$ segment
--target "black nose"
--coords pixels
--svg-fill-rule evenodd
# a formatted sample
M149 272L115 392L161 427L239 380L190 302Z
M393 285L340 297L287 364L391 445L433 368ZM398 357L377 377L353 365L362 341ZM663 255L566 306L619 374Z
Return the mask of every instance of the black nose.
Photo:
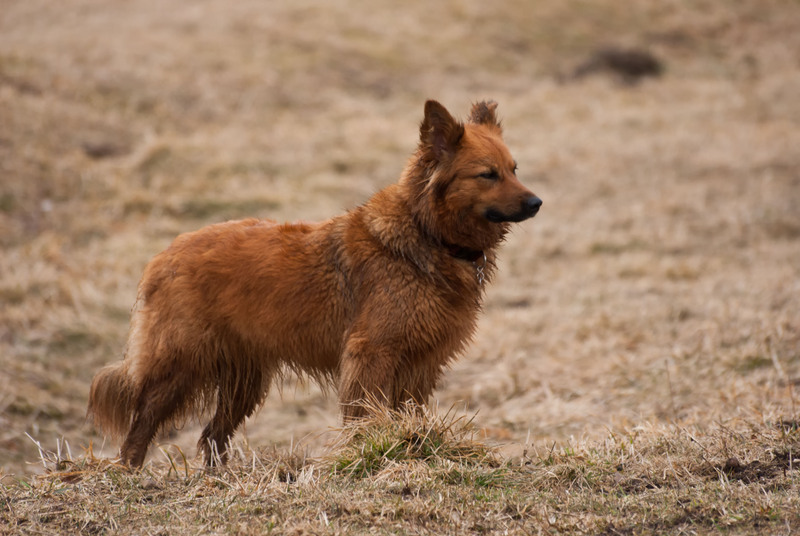
M525 207L529 215L532 216L536 214L539 210L542 204L542 200L536 196L532 196L527 199L525 203Z

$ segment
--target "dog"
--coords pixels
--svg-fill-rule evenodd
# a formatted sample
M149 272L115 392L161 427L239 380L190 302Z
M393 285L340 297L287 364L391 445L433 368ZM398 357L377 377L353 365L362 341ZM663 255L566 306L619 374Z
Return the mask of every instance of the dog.
M439 103L430 99L425 105L418 147L397 182L378 192L363 206L319 223L277 223L269 220L249 219L215 224L181 235L146 266L137 292L124 359L100 370L92 381L86 417L115 438L124 438L120 451L121 462L140 468L156 432L193 414L214 411L197 444L207 465L226 462L228 441L240 425L263 403L272 381L288 370L336 387L344 422L364 416L366 399L394 409L406 404L425 404L447 365L464 350L474 332L485 286L496 270L496 250L513 224L537 215L543 201L518 181L516 163L503 140L494 100L475 103L465 124L457 120Z

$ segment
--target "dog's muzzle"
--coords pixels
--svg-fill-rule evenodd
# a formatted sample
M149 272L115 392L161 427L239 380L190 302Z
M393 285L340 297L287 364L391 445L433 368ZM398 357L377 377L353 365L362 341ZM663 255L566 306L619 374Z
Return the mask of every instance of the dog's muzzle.
M532 217L537 214L542 204L542 200L536 196L531 196L522 201L519 210L513 213L505 213L496 209L492 208L487 209L485 216L488 220L495 223L520 222Z

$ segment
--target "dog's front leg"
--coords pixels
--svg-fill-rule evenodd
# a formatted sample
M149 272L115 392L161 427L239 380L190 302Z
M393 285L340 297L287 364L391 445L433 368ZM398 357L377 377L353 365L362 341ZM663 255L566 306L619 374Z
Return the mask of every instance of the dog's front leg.
M339 390L339 399L344 422L366 415L368 406L376 404L392 407L395 402L396 389L395 382L398 359L397 349L375 344L364 333L349 336L340 364Z

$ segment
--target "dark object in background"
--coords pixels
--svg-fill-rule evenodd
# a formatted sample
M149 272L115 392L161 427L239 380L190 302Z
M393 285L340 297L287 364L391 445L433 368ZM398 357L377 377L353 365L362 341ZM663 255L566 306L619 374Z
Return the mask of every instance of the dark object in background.
M634 84L644 77L650 76L655 77L661 75L664 70L663 62L646 50L633 48L627 49L612 47L605 47L597 50L573 71L572 78L580 78L592 74L605 72L618 76L624 83Z
M86 155L93 159L98 159L109 158L123 155L128 153L131 150L126 146L114 142L96 141L86 141L80 145Z

